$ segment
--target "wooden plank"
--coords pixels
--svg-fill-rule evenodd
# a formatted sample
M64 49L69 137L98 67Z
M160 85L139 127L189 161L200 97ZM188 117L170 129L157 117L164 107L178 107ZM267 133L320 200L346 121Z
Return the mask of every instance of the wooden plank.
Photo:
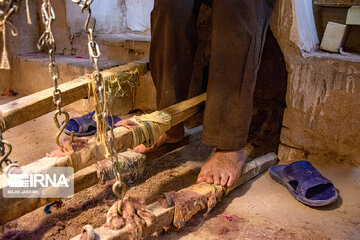
M171 125L174 126L184 121L184 118L188 119L189 118L194 115L202 109L203 109L207 94L205 93L202 94L198 96L169 107L162 110L164 112L172 116L171 123ZM192 107L187 107L190 106Z
M44 169L51 167L70 166L74 167L74 172L81 170L94 164L98 161L105 158L105 144L97 144L93 137L84 148L78 150L70 156L60 157L47 157L43 158L23 167L24 168L30 168L39 172L44 171ZM44 200L23 198L14 199L6 198L3 197L3 190L7 181L4 175L0 175L0 180L0 225L14 219L34 210L39 207L51 201ZM170 123L173 126L188 119L195 114L197 110L200 110L206 96L204 94L166 108L166 110L170 115L173 114L175 120ZM119 152L125 151L131 147L133 141L132 132L128 129L123 127L119 127L114 129L116 150ZM85 172L84 178L87 176ZM19 207L23 205L26 207Z
M277 160L277 155L274 153L269 153L265 155L248 162L244 166L242 175L236 182L232 187L226 189L224 193L227 193L244 183L259 175L270 168L272 166L276 164ZM156 202L147 206L148 210L152 212L154 216L154 221L150 226L146 226L144 222L143 226L143 233L142 237L144 238L159 230L172 224L175 210L174 207L165 208ZM122 229L118 230L112 230L105 227L101 227L94 230L97 239L106 240L114 240L119 239L123 240L127 239L131 239L132 235L127 231L126 227ZM74 236L73 240L80 240L81 235L79 235L75 237Z
M149 161L153 160L169 152L193 142L201 139L202 129L202 125L186 132L185 137L179 142L171 144L166 144L159 147L156 152L146 153L146 160ZM74 180L74 192L76 193L82 190L97 184L99 181L97 175L96 163L92 165L85 168L75 173Z
M4 122L3 132L6 130L43 115L55 110L56 108L53 102L53 87L39 92L20 98L0 106L0 122ZM89 88L89 77L84 76L72 81L61 84L59 88L62 92L62 105L64 106L84 98L88 96ZM145 58L122 66L111 68L118 72L132 70L136 67L139 71L139 75L145 74L148 70L147 66L148 58Z

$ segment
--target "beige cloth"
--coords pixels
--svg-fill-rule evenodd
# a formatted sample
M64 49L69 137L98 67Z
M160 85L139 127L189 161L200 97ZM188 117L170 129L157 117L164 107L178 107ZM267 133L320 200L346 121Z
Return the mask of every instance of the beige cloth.
M207 215L210 211L221 199L225 191L224 187L211 184L204 183L200 183L181 190L177 192L170 192L166 194L168 199L169 197L174 202L175 206L175 210L173 223L175 227L180 228L184 227L186 222L187 221L198 212L206 209L208 211L204 214Z
M129 119L139 124L134 128L132 128L134 142L133 143L133 147L143 144L147 147L151 146L158 140L161 135L171 128L171 116L163 112L159 111L156 111L152 113L139 116L135 116Z

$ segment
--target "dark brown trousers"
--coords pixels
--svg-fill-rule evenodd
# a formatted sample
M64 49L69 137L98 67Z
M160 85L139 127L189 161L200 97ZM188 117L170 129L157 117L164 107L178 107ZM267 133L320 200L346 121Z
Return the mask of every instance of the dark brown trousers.
M253 107L253 95L263 47L270 19L272 15L274 4L274 0L212 0L212 21L211 44L209 75L207 87L207 97L204 116L203 142L222 150L239 150L246 145ZM157 101L159 110L186 99L188 95L197 43L197 20L202 0L155 0L155 5L151 15L151 31L150 66L152 75L157 91Z

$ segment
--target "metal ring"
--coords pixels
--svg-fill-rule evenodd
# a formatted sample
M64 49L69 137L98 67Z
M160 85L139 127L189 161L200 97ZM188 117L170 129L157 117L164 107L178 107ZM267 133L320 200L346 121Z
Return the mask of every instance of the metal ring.
M3 166L4 162L6 166L12 163L12 161L7 157L11 154L12 150L12 145L8 142L5 140L0 140L1 144L5 146L5 144L8 148L8 152L7 150L6 153L4 149L5 154L1 157L0 164L0 170L4 169L3 168Z
M115 196L120 200L122 200L125 195L125 194L127 190L127 188L125 184L118 181L117 181L113 184L112 189L112 190ZM120 194L117 190L117 187L121 187L121 192Z
M58 100L61 104L62 100L62 93L60 89L55 89L53 92L53 100L54 104L57 104Z

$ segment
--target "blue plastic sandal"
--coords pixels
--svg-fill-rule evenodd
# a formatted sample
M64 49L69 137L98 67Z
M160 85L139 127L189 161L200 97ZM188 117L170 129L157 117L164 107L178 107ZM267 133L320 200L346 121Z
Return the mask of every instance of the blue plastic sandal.
M332 182L328 179L322 176L320 172L316 169L313 166L310 162L306 161L298 161L292 163L288 165L280 165L274 166L269 169L269 173L272 179L286 187L295 199L296 199L304 204L311 206L324 206L332 203L337 200L338 194Z
M64 132L68 135L70 135L72 131L74 132L74 136L78 136L80 137L94 135L96 132L96 123L93 118L95 111L80 117L71 118L65 128ZM113 116L114 122L114 124L112 124L112 119L113 118L109 117L109 125L114 126L117 122L121 120L121 119L115 116Z

